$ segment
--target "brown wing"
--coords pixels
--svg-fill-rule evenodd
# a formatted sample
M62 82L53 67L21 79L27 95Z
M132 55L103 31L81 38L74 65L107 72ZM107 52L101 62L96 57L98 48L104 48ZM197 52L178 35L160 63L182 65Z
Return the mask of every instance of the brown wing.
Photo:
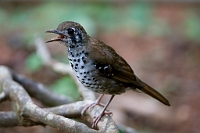
M116 53L114 49L109 46L108 46L102 42L99 41L95 39L90 39L90 41L89 45L93 45L92 47L90 46L88 47L89 51L90 57L93 61L97 63L97 64L101 70L102 73L109 78L111 78L118 81L126 83L131 84L137 87L142 87L137 81L137 79L133 71L126 61L119 55Z

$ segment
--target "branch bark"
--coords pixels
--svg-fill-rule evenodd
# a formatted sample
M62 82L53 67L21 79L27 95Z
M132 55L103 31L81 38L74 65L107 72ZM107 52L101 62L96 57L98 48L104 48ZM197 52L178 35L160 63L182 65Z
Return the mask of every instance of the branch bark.
M55 106L65 104L72 103L72 100L63 95L59 95L52 92L51 92L49 88L40 83L37 83L33 81L32 80L25 77L16 73L17 72L12 71L12 75L14 80L22 85L23 85L23 86L30 95L31 96L37 99L45 105L50 106Z

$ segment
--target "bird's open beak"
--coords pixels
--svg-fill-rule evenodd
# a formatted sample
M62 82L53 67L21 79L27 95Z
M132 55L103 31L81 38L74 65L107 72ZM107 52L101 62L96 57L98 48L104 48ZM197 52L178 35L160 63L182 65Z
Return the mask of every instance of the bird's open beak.
M64 37L65 38L67 37L60 32L61 31L55 30L47 30L46 33L54 33L60 35L58 37L54 38L51 39L45 42L46 43L57 41L62 41Z

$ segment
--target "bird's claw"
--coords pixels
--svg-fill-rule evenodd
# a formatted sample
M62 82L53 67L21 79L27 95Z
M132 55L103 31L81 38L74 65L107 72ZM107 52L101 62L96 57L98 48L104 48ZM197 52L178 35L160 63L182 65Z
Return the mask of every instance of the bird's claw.
M92 124L92 128L97 127L98 122L100 121L104 114L107 114L112 116L114 114L110 111L103 111L105 112L101 112L97 117L95 116L94 115L94 120Z
M97 127L97 124L100 120L104 114L108 114L112 116L113 115L111 111L106 111L107 108L110 103L114 97L116 95L112 95L110 99L107 103L106 105L105 105L101 103L100 102L100 101L102 98L104 94L102 94L94 103L90 104L85 107L84 108L81 112L81 116L82 115L89 109L90 109L96 105L102 106L103 108L103 109L97 117L94 117L94 122L93 120L92 128Z

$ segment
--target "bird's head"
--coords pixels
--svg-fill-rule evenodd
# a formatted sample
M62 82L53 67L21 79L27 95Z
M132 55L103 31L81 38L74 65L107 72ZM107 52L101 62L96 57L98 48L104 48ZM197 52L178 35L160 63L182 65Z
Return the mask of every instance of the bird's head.
M45 32L49 33L53 33L58 34L58 37L54 38L50 39L52 40L46 41L46 43L57 41L58 41L71 48L78 47L85 44L87 41L87 37L88 37L86 32L83 27L79 24L75 22L69 21L65 21L58 25L57 29L55 30L48 30Z

